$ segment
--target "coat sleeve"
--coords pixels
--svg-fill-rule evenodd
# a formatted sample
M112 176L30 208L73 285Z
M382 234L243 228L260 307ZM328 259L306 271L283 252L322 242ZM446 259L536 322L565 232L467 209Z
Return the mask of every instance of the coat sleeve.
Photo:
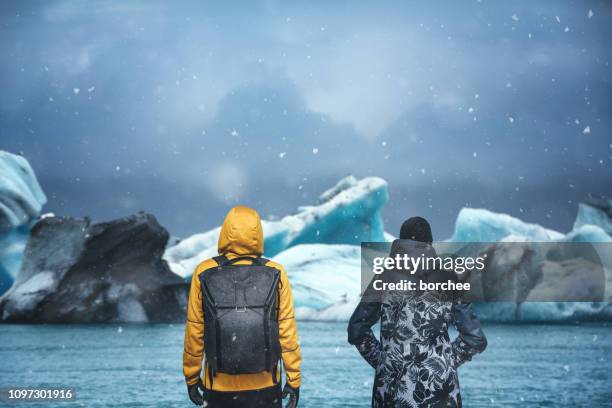
M301 384L301 352L299 344L296 323L294 315L294 304L290 284L285 269L280 265L273 262L273 266L280 270L279 297L279 312L278 316L279 330L279 338L281 346L282 358L283 363L286 374L286 381L292 388L298 388Z
M185 328L183 360L183 372L187 384L196 384L200 379L204 350L204 314L202 304L202 300L199 275L205 268L204 262L198 266L194 272L191 282L188 304L187 317Z
M470 303L464 303L458 302L453 304L451 315L452 321L459 334L457 338L452 342L453 356L456 368L467 361L471 360L473 356L484 351L487 346L487 340L483 331L479 320L474 312Z
M348 342L356 346L362 356L372 367L376 368L380 362L381 356L381 344L372 331L372 326L376 324L380 318L381 314L381 304L377 296L372 296L373 288L369 286L357 307L351 316L348 327Z

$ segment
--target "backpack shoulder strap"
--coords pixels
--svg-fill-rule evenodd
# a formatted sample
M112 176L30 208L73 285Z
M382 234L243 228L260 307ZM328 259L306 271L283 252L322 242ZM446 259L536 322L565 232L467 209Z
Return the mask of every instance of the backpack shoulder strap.
M222 255L211 258L214 260L221 266L231 265L241 261L246 261L246 260L250 261L254 265L265 266L265 264L269 262L269 260L261 257L255 257L246 255L244 256L238 256L230 259L223 255Z
M228 262L229 261L227 257L224 255L220 255L212 258L217 264L218 266L222 266Z

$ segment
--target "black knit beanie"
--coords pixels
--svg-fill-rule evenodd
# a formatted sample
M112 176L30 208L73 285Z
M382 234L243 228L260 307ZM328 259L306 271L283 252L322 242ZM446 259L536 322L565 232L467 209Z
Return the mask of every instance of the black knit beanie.
M400 231L400 239L408 239L421 242L432 243L433 239L431 229L429 224L424 218L420 217L412 217L405 221L402 225Z

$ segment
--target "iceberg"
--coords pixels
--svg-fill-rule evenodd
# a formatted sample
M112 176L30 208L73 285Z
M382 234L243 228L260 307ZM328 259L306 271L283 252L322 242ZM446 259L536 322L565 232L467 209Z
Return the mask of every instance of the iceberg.
M360 246L310 244L296 246L280 253L273 259L285 265L294 291L297 318L304 320L331 321L345 321L349 319L359 300L360 284ZM523 221L505 214L499 214L483 209L464 208L459 213L454 233L449 242L586 242L593 243L605 265L612 265L612 259L599 243L611 243L612 238L598 225L582 225L565 234ZM499 302L477 303L475 307L483 321L496 322L551 322L612 321L612 305L608 301L600 302L540 302L527 300L522 302ZM577 266L569 262L562 262L557 265L549 263L544 266L552 267L555 274L571 273L571 268ZM608 270L605 300L612 299L611 291L612 283ZM541 285L535 284L534 293L545 290Z
M369 177L359 180L352 176L348 176L339 181L335 186L321 194L319 201L316 205L300 207L296 213L285 217L277 221L262 221L265 242L264 244L265 256L272 257L293 246L312 243L323 244L339 244L358 245L363 241L387 241L390 237L384 230L381 211L389 196L386 181L376 177ZM173 272L184 278L190 277L198 264L203 260L217 255L217 242L220 226L213 230L188 237L166 250L164 257Z
M296 214L287 216L278 221L263 221L266 255L285 266L292 285L297 318L302 320L339 321L348 320L359 300L361 286L360 241L389 241L394 238L384 232L380 211L388 197L387 186L383 179L373 178L358 180L348 177L321 195L318 205L301 207ZM576 228L565 234L503 214L495 213L485 209L463 208L458 214L453 235L447 242L480 242L484 243L507 242L576 242L609 243L612 239L603 228L601 222L577 223ZM498 302L480 303L476 307L485 321L515 322L607 320L612 319L612 310L607 302ZM219 228L192 236L167 249L163 257L174 272L187 279L201 260L216 255ZM612 278L608 272L605 299L611 299ZM560 264L563 268L561 275L571 272L571 264ZM598 253L602 259L612 255L605 252ZM612 265L612 259L606 259L604 265ZM538 292L547 289L536 285Z
M306 321L338 322L347 322L360 301L360 297L355 297L353 298L347 298L320 309L316 309L301 307L296 307L295 313L296 319Z
M47 200L36 178L34 171L26 159L21 156L12 154L4 151L0 151L0 195L0 296L12 286L19 269L32 222L39 216L43 206Z
M590 199L583 203L579 203L578 212L573 229L576 229L586 225L592 225L600 227L605 232L610 235L612 235L612 199Z
M464 208L460 210L456 220L454 234L446 241L459 243L464 242L572 242L612 242L612 238L606 231L606 224L602 217L587 217L584 212L590 212L594 208L580 203L579 214L573 229L568 234L545 228L537 224L527 223L519 219L506 214L492 212L486 209Z
M360 246L350 245L304 244L292 247L276 256L273 260L285 266L290 280L295 303L302 311L322 309L332 304L351 298L359 297L361 287L360 282Z
M557 241L562 242L580 242L601 243L612 242L612 237L604 231L601 227L594 225L583 225L574 229Z
M454 233L448 242L482 242L517 241L525 241L546 242L563 238L563 234L559 232L545 228L539 225L535 224L526 223L518 219L506 214L495 213L485 209L463 208L459 213L456 220Z
M9 176L0 179L0 294L10 288L0 299L0 321L39 322L178 321L184 317L189 278L199 262L217 254L217 243L220 227L168 244L169 233L150 215L143 213L105 223L92 224L89 220L39 215L46 199L28 162L21 157L0 151L0 170ZM381 211L389 196L386 182L382 178L370 177L359 180L349 175L323 194L315 204L298 208L297 212L277 220L262 221L265 240L265 255L284 265L291 280L297 319L326 321L347 321L359 301L361 286L361 242L388 242L394 238L384 231ZM571 242L610 243L610 201L590 201L580 206L574 229L566 234L484 209L464 208L458 214L453 235L448 241L456 243L473 242ZM475 306L484 321L514 322L612 320L612 309L609 302L522 302L482 302ZM612 300L612 276L607 270L605 300ZM555 266L550 271L566 277L576 265L564 263L565 272ZM612 265L612 251L598 252L605 265ZM549 288L535 285L540 292Z
M573 230L565 234L534 224L527 223L505 214L499 214L483 209L463 208L458 215L454 233L448 242L532 242L587 243L594 243L593 247L604 266L612 265L612 254L605 247L597 243L612 243L612 238L606 229L610 220L607 213L610 209L599 202L599 206L580 204L579 211ZM612 271L605 269L606 277L604 302L543 302L529 301L521 303L507 302L493 302L476 304L476 308L482 320L502 322L564 322L598 320L608 321L612 319L612 306L609 302L612 298ZM572 265L560 264L555 267L557 273ZM534 290L542 290L537 285Z

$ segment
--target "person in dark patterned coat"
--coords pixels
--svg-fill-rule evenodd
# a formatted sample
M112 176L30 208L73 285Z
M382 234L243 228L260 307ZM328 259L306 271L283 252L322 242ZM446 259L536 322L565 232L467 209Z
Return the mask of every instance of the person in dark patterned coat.
M372 406L376 408L433 407L462 407L457 371L458 367L486 348L487 342L478 319L469 303L462 303L444 294L414 291L398 293L383 292L374 294L370 286L351 317L348 328L348 342L356 346L363 358L376 370L373 388ZM435 256L430 226L424 218L414 217L403 223L400 233L400 239L393 242L390 256L407 254L411 256ZM407 276L405 272L391 271L383 272L383 280L388 281L407 279L446 280L454 272L444 271L419 271L414 275ZM448 323L455 325L459 334L457 338L451 341L448 332ZM380 321L380 340L375 337L371 327Z

